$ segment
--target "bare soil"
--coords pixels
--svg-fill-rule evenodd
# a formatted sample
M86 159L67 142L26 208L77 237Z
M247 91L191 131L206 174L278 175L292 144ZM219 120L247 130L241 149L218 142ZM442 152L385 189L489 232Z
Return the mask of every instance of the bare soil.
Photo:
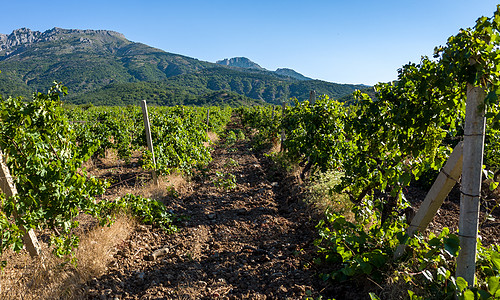
M316 222L309 217L307 208L298 196L297 185L292 177L284 177L270 168L265 157L251 152L248 141L240 141L233 145L218 144L212 152L213 160L206 170L197 175L180 190L178 197L165 197L161 199L175 214L188 217L181 222L179 232L171 235L150 226L142 225L116 248L116 252L106 274L98 278L94 278L84 286L88 299L303 299L307 297L316 298L325 292L326 284L319 279L313 260L315 251L313 242L316 237L315 226ZM216 172L235 175L236 187L228 190L214 184L218 177ZM127 172L126 166L121 166L121 172ZM121 178L133 178L122 174Z

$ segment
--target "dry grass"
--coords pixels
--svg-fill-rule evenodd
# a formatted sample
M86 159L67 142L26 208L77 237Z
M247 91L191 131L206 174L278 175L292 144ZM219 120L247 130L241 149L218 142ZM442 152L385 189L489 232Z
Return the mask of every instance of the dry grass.
M271 148L267 153L269 154L274 153L279 153L281 149L281 144L279 140L277 142L273 143L272 147Z
M418 293L419 291L412 287L410 283L407 283L402 280L398 280L396 283L393 276L389 276L386 280L381 289L379 296L383 299L391 300L406 299L408 298L408 290L412 290L419 294L423 293ZM394 270L393 272L388 271L387 274L394 274Z
M81 169L88 171L86 172L91 172L95 170L96 168L97 167L95 162L94 159L91 158L89 159L83 163Z
M11 252L7 252L2 255L2 260L8 260L8 266L0 273L0 299L85 299L85 292L81 286L86 281L104 274L111 259L116 250L116 246L126 239L135 226L135 221L125 216L120 216L111 227L96 227L81 238L80 247L76 250L77 266L71 264L62 259L58 259L46 250L41 257L32 259L25 251L18 254Z
M140 195L146 198L149 198L161 201L163 199L168 196L171 196L174 191L180 192L184 189L188 182L182 174L176 172L167 176L163 176L159 178L157 187L153 182L149 182L140 187L133 190L133 194Z
M212 144L217 143L215 142L219 141L219 137L216 133L212 132L207 132L207 135L209 139L209 141L205 142L203 142L203 144L205 147L209 147Z
M209 139L211 143L215 143L215 142L219 141L219 137L216 133L212 132L208 132L207 134Z
M329 209L334 212L344 215L348 221L354 221L354 215L351 210L353 206L347 195L335 193L333 191L334 187L340 182L342 173L334 170L315 175L303 182L300 177L303 168L296 164L291 165L289 160L286 155L286 152L280 152L280 141L274 143L272 148L265 153L270 156L276 165L278 165L285 172L287 176L292 176L296 178L298 183L305 185L306 193L306 201L308 201L311 207L311 213L317 216L323 216L326 210Z
M174 188L176 190L180 190L186 186L187 182L183 174L177 172L163 178L162 179L166 186Z
M351 210L353 205L349 200L347 195L338 194L333 192L332 191L335 185L339 183L341 174L336 171L331 171L319 174L312 180L307 185L308 194L307 199L312 205L317 212L321 215L328 209L332 210L334 212L344 215L348 221L353 221L354 215Z

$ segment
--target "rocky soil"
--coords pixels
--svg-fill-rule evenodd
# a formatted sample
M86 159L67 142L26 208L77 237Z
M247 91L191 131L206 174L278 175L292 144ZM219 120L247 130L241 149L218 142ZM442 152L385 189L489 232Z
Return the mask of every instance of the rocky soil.
M89 299L303 299L307 297L317 297L327 288L319 278L313 262L315 231L315 223L308 215L305 205L299 200L293 178L285 178L269 169L265 157L250 152L248 142L242 140L231 146L221 144L212 152L213 160L204 173L196 176L180 193L179 197L169 197L164 199L165 204L177 214L188 218L181 222L179 232L171 235L150 226L143 225L118 247L107 274L88 282L86 289ZM236 185L233 189L223 189L224 182L230 182L219 174L233 174Z

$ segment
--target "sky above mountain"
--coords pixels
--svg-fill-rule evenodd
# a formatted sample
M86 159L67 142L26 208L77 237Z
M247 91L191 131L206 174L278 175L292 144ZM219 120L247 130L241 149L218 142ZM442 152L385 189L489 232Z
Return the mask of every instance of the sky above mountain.
M397 76L397 69L409 62L419 62L422 55L431 56L435 46L444 45L448 37L457 33L460 28L472 27L480 16L492 16L498 1L490 0L471 1L467 0L349 0L312 0L308 1L282 0L273 1L265 0L239 1L213 0L209 1L197 0L169 1L153 0L131 1L127 0L49 1L24 0L2 2L2 16L0 20L0 33L9 34L17 28L26 27L34 30L43 31L56 27L71 29L102 29L118 31L130 40L143 43L170 52L184 55L211 62L232 57L246 57L267 69L290 68L308 77L334 82L372 84L394 80Z

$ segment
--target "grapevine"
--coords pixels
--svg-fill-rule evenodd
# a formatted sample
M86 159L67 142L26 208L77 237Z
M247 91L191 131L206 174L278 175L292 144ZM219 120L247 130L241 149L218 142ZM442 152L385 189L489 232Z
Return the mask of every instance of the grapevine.
M472 85L485 89L488 124L485 149L486 168L494 180L499 173L498 164L498 141L499 117L498 99L500 80L500 6L491 18L483 17L478 19L474 28L463 29L456 35L449 38L447 44L436 48L434 58L423 57L419 63L410 63L398 70L398 80L388 83L380 83L375 86L376 99L358 91L354 94L356 101L349 107L322 99L313 105L306 102L295 101L293 106L287 109L282 125L286 134L285 147L294 162L302 162L307 167L324 171L336 168L343 176L334 191L348 194L355 205L356 223L347 222L342 216L331 214L318 226L321 236L318 244L327 261L333 259L341 262L343 267L340 271L332 273L326 277L344 278L362 274L369 275L382 274L376 270L387 265L396 245L402 242L410 243L418 261L409 267L424 266L422 260L429 264L421 273L433 288L441 289L443 298L456 292L462 297L487 296L494 298L498 290L498 256L491 255L488 268L491 272L481 276L483 282L479 289L470 290L459 278L453 282L451 276L453 265L433 257L421 257L422 253L430 249L437 255L439 247L453 248L458 239L447 231L438 236L419 240L405 239L404 232L406 227L402 213L408 205L404 194L405 188L413 181L430 172L435 172L441 168L453 148L463 137L466 92ZM453 259L457 252L449 250L446 259ZM411 299L422 299L414 293L410 291ZM495 249L480 249L486 253L494 253ZM378 253L376 261L372 263L374 253Z
M80 167L96 149L95 145L84 145L80 146L76 143L75 134L64 115L59 96L66 93L66 89L60 84L56 84L47 94L40 93L34 94L32 102L26 102L19 98L10 98L1 102L0 113L0 148L4 151L6 162L10 169L18 190L18 197L3 200L2 207L5 219L14 219L16 228L36 229L47 228L55 230L51 240L56 244L56 253L60 255L68 254L78 243L78 238L72 234L71 229L79 225L74 219L81 211L95 214L95 196L103 193L107 184L87 175ZM16 229L14 230L15 240L11 235L2 242L2 251L11 244L20 244ZM8 228L3 228L3 235L6 236Z

